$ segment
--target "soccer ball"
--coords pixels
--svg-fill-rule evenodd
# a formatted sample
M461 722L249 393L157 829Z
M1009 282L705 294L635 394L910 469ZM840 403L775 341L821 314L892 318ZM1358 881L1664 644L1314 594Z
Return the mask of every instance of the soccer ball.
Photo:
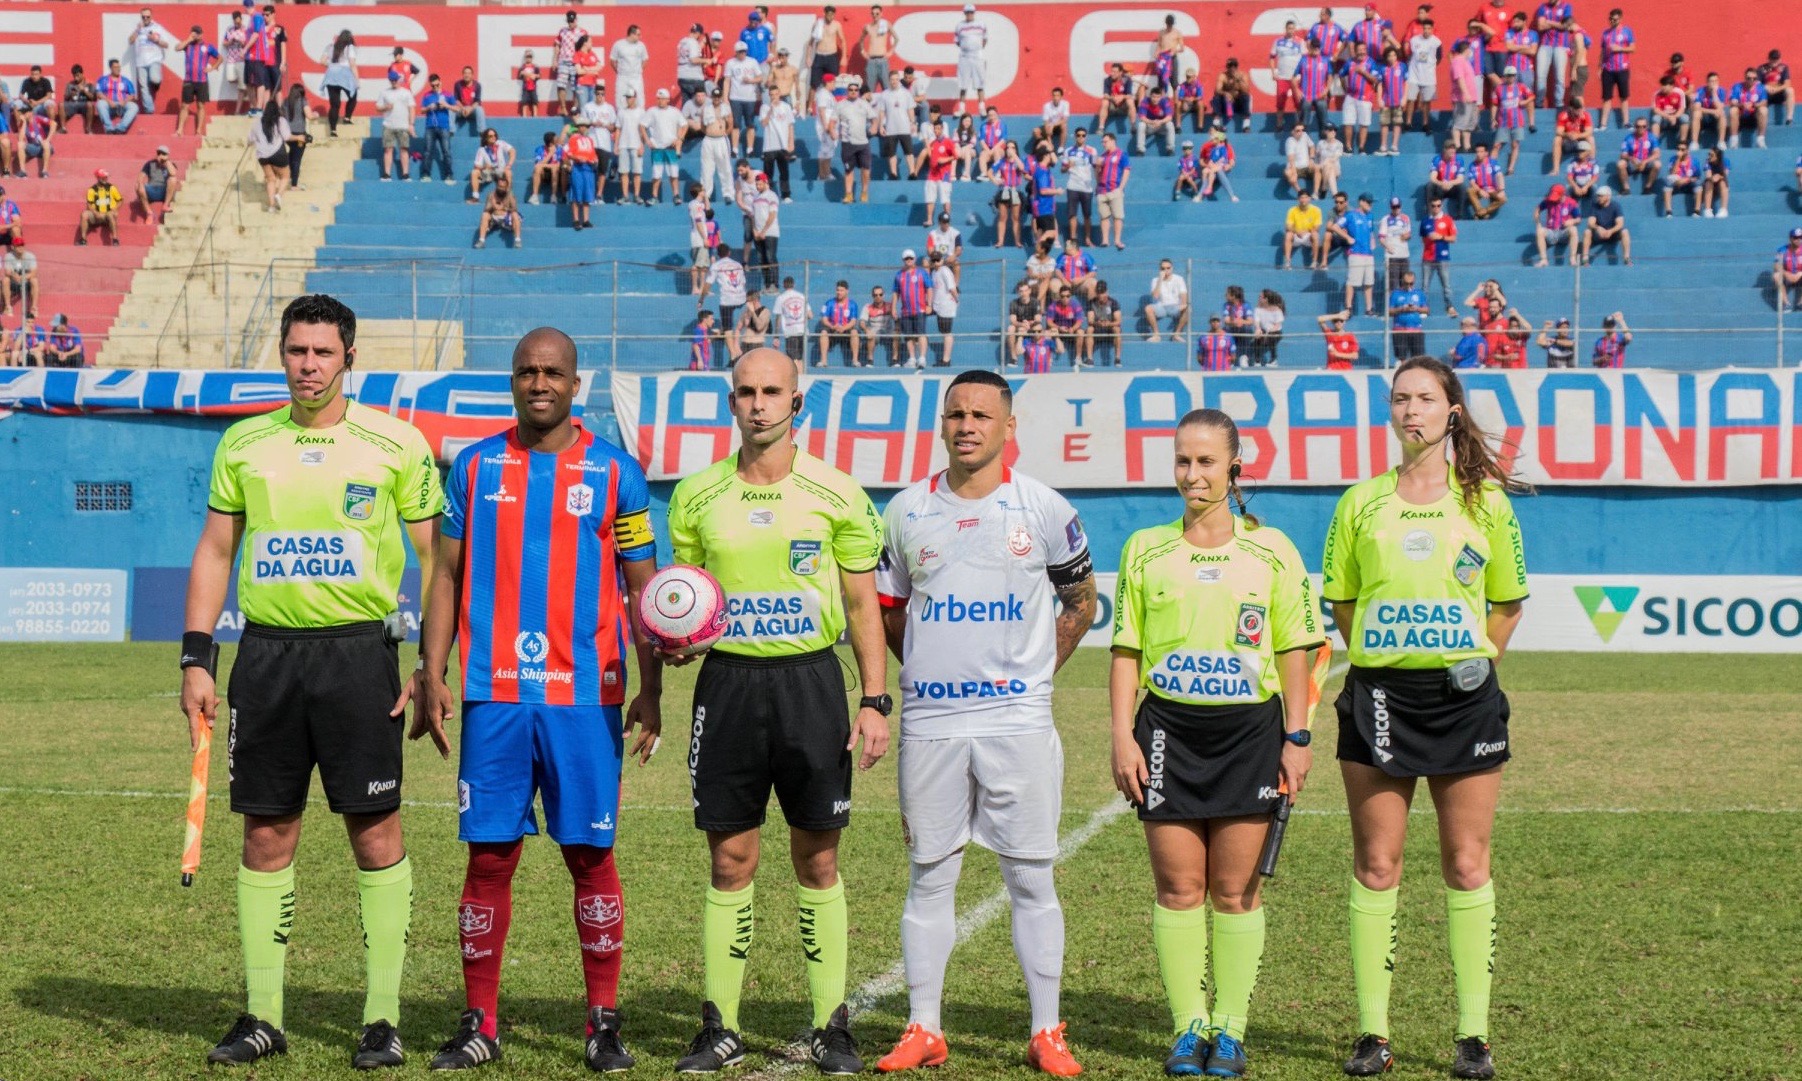
M679 656L706 651L724 636L728 627L727 603L723 588L711 574L699 567L677 564L659 570L646 586L637 605L639 623L651 643L661 651Z

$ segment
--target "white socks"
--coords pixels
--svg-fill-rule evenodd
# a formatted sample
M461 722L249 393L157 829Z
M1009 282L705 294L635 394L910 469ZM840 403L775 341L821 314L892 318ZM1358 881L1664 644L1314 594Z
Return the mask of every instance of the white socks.
M932 864L910 864L910 883L901 921L902 948L910 999L910 1021L934 1032L943 1032L941 1013L945 972L956 937L956 889L963 858L961 851ZM1031 1034L1056 1026L1060 1020L1060 991L1065 939L1064 917L1055 890L1051 859L1023 860L1002 856L999 863L1012 907L1012 938L1026 982L1031 1012Z
M961 850L933 864L910 863L910 886L905 900L901 924L902 949L910 1000L910 1020L935 1033L943 1031L941 1012L945 972L956 937L955 893L963 858Z
M1057 1026L1061 1017L1059 999L1065 939L1064 918L1055 890L1052 859L1023 860L1002 856L1000 862L1003 878L1012 903L1012 928L1014 947L1025 977L1032 1016L1031 1033Z

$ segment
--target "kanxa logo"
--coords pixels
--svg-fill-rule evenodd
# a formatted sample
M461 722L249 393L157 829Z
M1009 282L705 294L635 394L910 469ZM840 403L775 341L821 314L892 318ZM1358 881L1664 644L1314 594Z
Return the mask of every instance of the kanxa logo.
M1572 590L1604 644L1610 642L1640 592L1639 587L1623 586L1575 586Z

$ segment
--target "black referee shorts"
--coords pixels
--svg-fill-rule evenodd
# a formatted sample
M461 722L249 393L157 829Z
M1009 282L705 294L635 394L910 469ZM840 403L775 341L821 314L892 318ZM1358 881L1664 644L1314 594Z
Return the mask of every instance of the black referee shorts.
M696 829L733 834L762 826L772 788L790 827L812 831L840 830L849 824L852 764L849 750L850 719L843 673L832 649L779 658L748 657L715 649L709 652L696 682L689 766Z
M401 801L403 720L389 715L401 689L397 646L387 640L379 621L316 630L275 628L247 623L227 685L230 714L228 761L232 812L277 817L300 813L306 806L313 768L317 765L330 810L339 814L375 815L395 810Z

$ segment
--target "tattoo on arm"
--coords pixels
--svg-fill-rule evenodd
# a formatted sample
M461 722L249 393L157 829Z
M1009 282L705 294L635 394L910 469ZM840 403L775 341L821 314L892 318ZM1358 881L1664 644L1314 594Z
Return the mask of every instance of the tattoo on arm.
M1095 578L1090 574L1076 583L1056 586L1056 592L1062 606L1057 616L1056 633L1056 666L1061 669L1092 624L1097 602Z

